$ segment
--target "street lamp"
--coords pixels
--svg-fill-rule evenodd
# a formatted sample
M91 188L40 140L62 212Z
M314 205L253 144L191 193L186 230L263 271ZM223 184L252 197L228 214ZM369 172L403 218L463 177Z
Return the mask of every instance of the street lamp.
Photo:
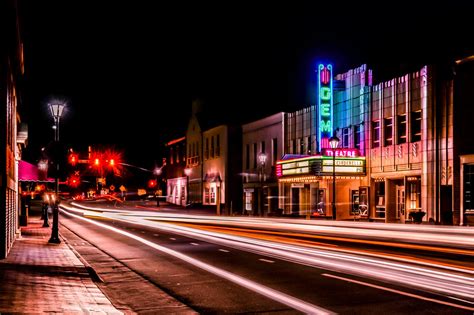
M162 173L162 168L157 167L154 169L155 179L156 179L158 192L162 189L160 189L161 185L159 183L158 178ZM159 195L155 193L157 205L158 208L160 205Z
M333 160L333 190L332 209L332 215L334 220L336 220L336 186L335 159L335 155L336 155L335 151L338 146L339 142L339 138L335 135L329 139L329 143L332 150Z
M53 104L48 104L50 111L55 123L54 127L55 133L54 141L55 141L56 152L55 162L56 166L55 183L55 191L56 197L54 201L53 208L53 223L51 236L48 243L54 243L59 244L60 242L58 231L59 209L59 160L58 162L59 154L59 125L60 119L66 106L66 103L55 103Z
M259 209L260 207L259 211L262 215L264 214L263 189L263 183L265 180L265 169L264 171L266 160L267 160L267 156L264 152L260 152L258 155L258 159L260 164L260 172L259 176L260 182L260 188Z
M192 171L192 169L190 168L186 168L185 167L184 172L186 176L186 205L185 205L186 207L189 203L189 177Z

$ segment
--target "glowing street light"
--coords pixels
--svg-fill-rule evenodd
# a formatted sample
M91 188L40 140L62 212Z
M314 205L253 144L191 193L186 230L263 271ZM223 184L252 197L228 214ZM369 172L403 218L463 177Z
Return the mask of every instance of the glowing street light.
M56 156L55 162L56 166L55 187L56 199L54 200L53 213L53 222L51 238L49 239L49 243L53 243L60 244L59 234L58 236L59 214L59 162ZM61 102L57 102L59 103L48 104L50 111L55 123L54 127L55 133L55 144L58 148L59 142L59 127L60 119L67 104Z
M332 215L334 220L336 220L336 185L335 166L335 155L336 155L335 151L338 146L339 142L339 138L335 135L329 139L329 143L332 150L333 160L333 190L332 209Z

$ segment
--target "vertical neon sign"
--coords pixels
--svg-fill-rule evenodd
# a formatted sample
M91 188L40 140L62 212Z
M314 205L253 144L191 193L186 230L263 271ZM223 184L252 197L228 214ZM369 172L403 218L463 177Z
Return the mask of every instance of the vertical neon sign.
M333 88L332 69L332 65L328 64L326 67L322 63L318 67L318 137L318 150L320 153L322 148L329 148L329 139L332 135L333 125Z

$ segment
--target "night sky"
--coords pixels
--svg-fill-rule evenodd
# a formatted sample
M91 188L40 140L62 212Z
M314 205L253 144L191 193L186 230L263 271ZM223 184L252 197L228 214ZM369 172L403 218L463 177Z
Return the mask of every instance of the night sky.
M222 2L204 7L188 7L183 3L178 7L167 7L152 1L136 1L125 3L113 1L43 1L19 0L26 64L23 103L25 110L23 118L29 125L29 146L24 158L33 162L38 158L40 148L52 140L53 134L47 104L50 99L59 98L67 100L69 108L61 124L61 141L75 148L85 147L90 144L108 144L124 152L127 162L149 168L159 159L159 147L166 140L184 134L191 110L191 99L200 98L207 109L220 111L230 122L243 123L283 110L295 110L314 102L315 67L318 62L333 62L336 74L366 63L374 70L374 80L380 81L415 70L424 64L443 61L474 54L473 27L471 14L474 10L473 4L451 1L441 7L431 4L429 8L413 2L383 2L347 4L335 1L333 7L313 4L286 5Z

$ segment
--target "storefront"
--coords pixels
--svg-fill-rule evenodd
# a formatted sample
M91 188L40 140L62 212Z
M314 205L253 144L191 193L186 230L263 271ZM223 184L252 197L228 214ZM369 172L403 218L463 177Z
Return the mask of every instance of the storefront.
M367 216L367 210L369 206L369 188L365 184L365 177L366 164L365 157L360 157L356 149L335 149L333 158L333 150L325 149L322 155L285 155L282 160L277 162L276 172L279 183L280 207L286 215L303 216L333 217L332 208L333 196L333 181L335 177L335 202L338 220L358 218L362 216Z

